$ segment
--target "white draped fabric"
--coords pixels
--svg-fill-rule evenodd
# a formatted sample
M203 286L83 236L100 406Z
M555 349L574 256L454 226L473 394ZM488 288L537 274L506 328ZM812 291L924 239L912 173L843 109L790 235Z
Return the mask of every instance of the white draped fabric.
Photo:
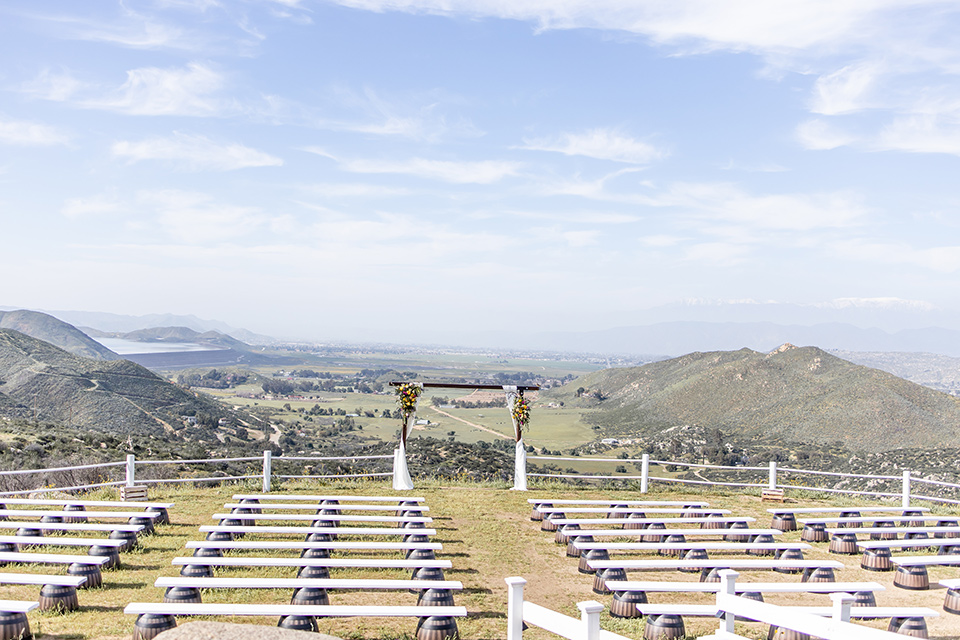
M513 490L523 491L527 491L526 472L526 453L522 438L516 442L515 455L515 480Z
M414 487L408 468L406 459L405 446L407 435L411 429L416 418L416 413L415 409L408 414L404 416L404 421L402 425L399 445L394 453L393 486L393 490L412 490Z
M393 486L393 490L412 490L414 487L407 465L405 454L405 442L401 439L399 446L394 453Z
M514 401L518 394L517 387L512 385L505 385L503 388L506 395L506 401L507 407L510 413L514 429L516 442L515 451L515 464L514 485L513 490L527 491L526 474L526 452L524 446L521 429L513 415Z

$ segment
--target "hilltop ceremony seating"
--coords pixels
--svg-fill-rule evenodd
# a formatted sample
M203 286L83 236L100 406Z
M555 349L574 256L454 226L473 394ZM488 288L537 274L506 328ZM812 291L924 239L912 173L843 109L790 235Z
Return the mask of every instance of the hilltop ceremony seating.
M811 507L789 508L772 508L766 510L773 515L771 527L786 531L791 531L799 529L795 515L801 514L824 513L836 513L842 516L847 514L851 516L863 513L874 513L897 512L904 516L913 515L919 515L919 513L929 511L927 507L913 507L907 508L901 507L869 506L867 507Z
M85 511L88 507L101 508L112 508L137 509L143 512L156 512L160 514L160 518L156 523L161 524L170 524L169 509L174 507L176 503L139 501L123 501L86 500L69 498L65 499L44 499L18 498L3 496L0 500L0 508L6 508L5 505L59 506L63 506L65 511Z
M355 606L279 604L136 603L130 603L123 612L138 616L134 633L134 640L149 640L159 633L177 625L174 616L205 615L234 616L271 616L280 618L279 626L295 629L317 631L316 617L418 617L417 640L432 640L456 636L456 627L452 618L467 616L466 608L461 606Z
M443 570L452 568L450 560L437 560L433 552L443 547L428 540L436 531L423 526L433 520L420 514L428 508L413 500L389 498L394 506L352 504L338 510L329 501L348 498L341 496L311 496L307 498L324 500L322 504L301 504L291 501L305 497L284 495L281 502L262 503L275 496L238 494L239 503L227 503L232 512L211 515L221 523L215 526L202 526L198 529L217 539L187 542L186 549L194 549L195 556L174 558L173 565L182 567L180 577L158 578L154 585L166 588L163 606L132 602L126 612L139 614L134 637L146 639L175 624L174 615L282 615L280 625L288 628L317 630L316 616L408 616L421 618L416 633L421 640L440 640L457 634L454 618L467 614L463 608L454 606L451 592L463 589L462 583L443 579ZM369 606L338 607L330 605L327 593L329 589L358 591L389 590L422 592L416 606L373 607ZM200 589L294 589L292 605L238 605L200 602ZM298 568L298 577L213 577L212 567ZM329 577L330 568L357 568L412 571L412 578L354 579ZM408 555L405 559L355 558L329 558L330 551L403 551ZM226 550L274 551L279 550L301 551L301 557L222 557ZM234 534L253 534L270 537L292 534L308 536L304 541L275 540L234 541ZM312 526L282 526L246 524L254 519L272 521L307 521ZM399 511L398 515L344 515L355 506L375 506L358 512ZM394 535L404 537L401 542L379 542L368 538ZM372 525L349 527L337 526L344 522ZM315 513L277 513L309 509ZM356 536L359 541L343 541L342 536Z
M861 541L856 543L857 547L863 551L861 562L861 568L871 571L890 571L894 569L891 550L895 548L905 549L914 548L929 548L940 547L939 555L952 555L960 553L960 539L954 538L931 538L925 537L910 539L873 541Z

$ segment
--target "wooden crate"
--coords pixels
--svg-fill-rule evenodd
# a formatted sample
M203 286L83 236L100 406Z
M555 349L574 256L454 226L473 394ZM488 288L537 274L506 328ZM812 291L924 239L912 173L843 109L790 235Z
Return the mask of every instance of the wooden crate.
M148 491L146 486L137 486L139 485L129 486L123 485L120 489L120 497L122 501L148 501Z
M761 500L764 501L769 501L784 502L784 489L762 489Z

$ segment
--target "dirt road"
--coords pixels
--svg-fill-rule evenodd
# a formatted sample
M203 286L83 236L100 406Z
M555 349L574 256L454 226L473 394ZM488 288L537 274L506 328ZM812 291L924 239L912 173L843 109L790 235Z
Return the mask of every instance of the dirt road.
M431 406L430 408L434 411L442 415L470 426L504 439L513 440L513 438L475 423L470 422L461 418L455 416L436 407Z

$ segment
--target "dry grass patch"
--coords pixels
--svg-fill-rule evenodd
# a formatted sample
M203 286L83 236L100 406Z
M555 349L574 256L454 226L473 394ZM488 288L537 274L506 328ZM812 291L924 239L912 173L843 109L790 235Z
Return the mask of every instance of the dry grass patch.
M756 526L768 527L770 516L757 496L736 493L658 491L644 496L634 491L608 491L539 483L526 493L506 490L506 486L426 482L412 493L424 496L443 550L436 555L452 561L453 569L445 571L447 579L462 581L465 590L454 594L455 602L466 607L470 616L457 622L463 639L490 640L506 636L506 576L518 575L527 579L526 599L578 618L577 602L595 599L609 605L610 596L596 596L592 591L592 577L578 573L576 560L565 557L564 549L553 542L553 534L540 531L539 524L530 521L530 497L703 500L715 507L757 518ZM197 528L214 522L210 516L221 511L234 493L259 492L255 485L234 485L214 488L175 487L151 489L151 499L176 502L170 513L173 524L159 527L155 535L145 537L137 550L122 554L123 568L104 572L104 588L80 592L81 610L62 615L31 612L30 626L41 639L130 638L135 618L121 613L129 601L161 602L164 590L152 586L157 576L177 576L180 568L170 564L173 557L189 555L185 542L203 539ZM806 557L844 561L845 568L836 574L839 581L877 581L888 588L877 594L878 605L925 606L942 612L943 590L912 592L892 587L893 573L870 573L859 568L859 557L828 554L825 545L817 545ZM321 631L353 640L413 636L416 619L321 619ZM394 493L382 483L298 483L285 485L283 493L386 495ZM214 590L204 593L204 602L288 603L289 590ZM332 591L329 598L332 604L415 604L417 595L407 592L380 592ZM242 577L295 577L296 568L217 568L216 575ZM960 637L960 617L944 613L928 622L931 639ZM408 578L408 570L331 569L332 578ZM602 627L636 639L642 637L642 622L615 620L604 614ZM776 595L767 600L779 604L829 604L829 598L819 595ZM664 594L650 594L651 602L706 603L712 598L704 594ZM27 586L0 586L0 599L35 599L38 588ZM744 573L742 581L800 581L800 576L765 572ZM630 578L687 581L697 576L674 572L631 573ZM717 628L717 620L689 618L686 625L692 638ZM930 581L960 575L959 568L931 567ZM803 499L803 506L853 505L852 501ZM766 627L754 624L740 626L749 637L766 637ZM338 556L401 558L401 552L373 554L342 552ZM277 620L260 618L232 619L226 621L274 625ZM55 568L27 565L8 569L47 573ZM550 635L534 627L524 634L532 640L546 639ZM799 541L799 531L782 535L784 541ZM94 498L116 497L108 492L100 492ZM863 623L885 628L886 622ZM276 552L294 557L297 552Z

